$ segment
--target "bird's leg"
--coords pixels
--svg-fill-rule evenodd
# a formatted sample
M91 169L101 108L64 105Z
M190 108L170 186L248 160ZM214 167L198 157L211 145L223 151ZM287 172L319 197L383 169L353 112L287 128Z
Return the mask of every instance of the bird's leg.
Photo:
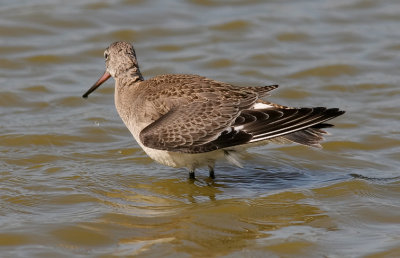
M214 166L209 165L208 167L209 169L209 176L211 179L215 179Z
M189 179L195 179L195 170L193 169L192 168L189 172Z

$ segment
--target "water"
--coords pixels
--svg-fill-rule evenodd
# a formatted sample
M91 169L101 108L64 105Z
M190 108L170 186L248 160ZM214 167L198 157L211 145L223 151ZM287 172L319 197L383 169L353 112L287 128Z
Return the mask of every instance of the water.
M2 1L0 9L0 251L1 257L146 256L308 257L312 256L343 257L394 257L400 255L400 136L399 129L400 11L397 1L344 0L336 1L215 1L95 1ZM86 100L80 97L104 71L103 50L117 39L134 42L142 72L146 78L164 73L194 73L239 85L281 84L269 99L284 105L340 107L348 112L334 121L335 125L321 150L292 145L287 146L273 145L256 148L243 170L223 163L216 167L216 180L210 181L206 170L197 171L198 181L189 183L186 170L165 167L152 162L137 145L119 118L113 105L112 79Z

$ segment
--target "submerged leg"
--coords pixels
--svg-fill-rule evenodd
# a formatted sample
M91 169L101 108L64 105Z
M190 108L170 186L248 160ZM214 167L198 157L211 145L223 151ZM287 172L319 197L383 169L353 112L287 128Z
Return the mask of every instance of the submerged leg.
M208 167L209 169L209 177L213 179L215 179L214 166L209 165Z
M189 173L189 179L195 179L195 173L194 169L192 170L190 170Z

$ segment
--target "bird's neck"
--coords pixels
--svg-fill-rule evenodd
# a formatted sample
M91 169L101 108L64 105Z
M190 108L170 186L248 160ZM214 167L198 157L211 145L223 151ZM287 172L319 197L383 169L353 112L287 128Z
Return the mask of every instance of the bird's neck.
M128 91L129 92L134 91L135 85L137 85L144 80L144 79L140 71L138 66L136 64L123 71L120 70L120 72L116 74L114 78L116 82L116 95L121 95L121 97L129 95Z
M132 81L135 82L143 81L144 79L138 67L136 66L134 66L124 71L117 72L114 76L115 79L118 80L123 80L126 82Z
M138 94L137 94L139 86L143 79L140 75L136 77L123 77L115 78L115 95L114 93L115 101L115 105L118 112L121 118L129 129L129 122L131 118L132 114L132 110L136 110L131 108L138 98Z
M116 81L120 80L124 80L125 82L130 81L142 81L144 80L137 63L133 63L135 64L126 64L122 66L117 69L111 69L110 73Z
M134 90L138 84L143 81L143 78L141 74L139 73L134 76L130 76L122 77L115 78L116 84L116 89L115 87L116 92L114 92L118 95L124 96L128 95L128 92L130 92Z
M127 75L132 79L130 80L137 81L143 81L144 79L139 69L139 67L135 66L133 67L127 71Z

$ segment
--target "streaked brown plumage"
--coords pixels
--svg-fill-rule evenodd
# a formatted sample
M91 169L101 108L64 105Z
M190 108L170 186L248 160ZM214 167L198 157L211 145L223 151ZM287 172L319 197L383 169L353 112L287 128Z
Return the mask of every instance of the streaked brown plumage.
M278 87L277 85L254 87L239 87L195 75L172 74L157 76L145 81L141 75L133 46L125 42L115 42L108 47L104 54L107 69L103 76L82 96L85 98L111 76L116 80L115 105L120 116L138 143L151 158L163 164L174 167L187 167L190 171L190 177L194 179L194 172L197 167L208 166L210 171L210 177L214 177L214 163L221 158L226 158L239 166L235 153L242 151L251 146L273 142L283 143L292 142L315 147L320 147L319 143L326 132L321 128L333 126L324 122L345 113L336 108L329 109L324 107L308 108L292 108L271 103L261 99L269 95L269 91Z

